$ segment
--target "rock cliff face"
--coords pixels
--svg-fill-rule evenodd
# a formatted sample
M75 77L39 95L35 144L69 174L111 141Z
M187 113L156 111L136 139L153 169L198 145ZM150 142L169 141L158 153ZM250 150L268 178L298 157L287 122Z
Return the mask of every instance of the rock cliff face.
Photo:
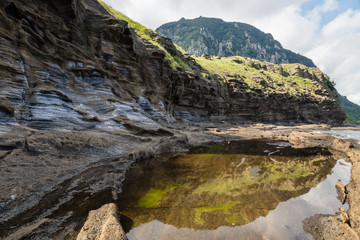
M173 116L179 119L188 118L206 120L219 117L224 120L280 121L342 123L344 116L336 99L336 92L327 88L320 89L328 98L315 98L310 95L300 94L296 97L284 91L274 92L270 95L264 93L264 89L253 88L240 94L241 77L235 76L231 82L216 81L216 76L212 75L205 76L200 74L204 69L190 59L185 59L172 43L156 35L157 42L169 53L183 59L193 73L186 72L180 68L174 70L166 59L165 53L156 46L137 36L135 32L128 27L125 21L118 20L111 16L95 1L69 1L65 3L53 0L48 2L8 1L1 2L2 25L0 30L1 68L1 93L0 118L3 123L19 124L40 129L60 129L121 128L127 120L158 127L159 122L168 122ZM301 70L295 69L292 75L301 74Z
M121 120L114 119L120 115L129 118L141 118L144 111L141 106L149 105L149 101L145 97L151 97L159 109L159 102L164 94L167 79L163 77L157 78L162 75L164 58L161 52L153 51L145 51L145 44L134 43L135 36L124 21L117 20L108 15L101 15L89 9L80 1L37 1L33 2L23 1L10 2L2 1L2 19L0 47L1 51L1 117L2 122L18 124L44 129L79 129L99 127L122 127ZM140 52L147 55L137 54L134 49L136 46ZM147 112L156 112L148 107ZM136 107L139 111L133 112Z
M218 61L230 61L254 75L242 74L228 70L221 74L211 69L211 64L219 60L195 59L181 53L169 40L147 30L148 39L128 26L128 22L112 17L96 0L16 0L0 0L0 235L14 239L27 238L42 239L50 237L74 238L74 232L80 229L72 223L81 223L81 217L73 213L74 209L84 212L96 208L116 197L121 189L124 173L134 160L148 157L158 152L173 150L168 146L177 146L189 141L186 137L172 130L177 121L212 121L227 120L235 122L253 121L300 122L341 124L346 117L336 99L337 91L327 86L327 77L317 70L309 70L301 65L287 67L257 62L253 60L223 59ZM314 81L307 91L287 86L297 81ZM282 77L278 82L272 74ZM96 204L90 199L97 199Z
M185 19L183 18L178 21L165 24L156 29L157 32L171 39L189 53L200 56L203 54L225 57L234 56L241 56L253 58L258 60L276 63L300 63L310 67L316 67L311 59L305 57L283 48L280 42L274 40L271 34L267 34L248 24L236 22L226 22L220 19L212 18L201 17L194 19Z

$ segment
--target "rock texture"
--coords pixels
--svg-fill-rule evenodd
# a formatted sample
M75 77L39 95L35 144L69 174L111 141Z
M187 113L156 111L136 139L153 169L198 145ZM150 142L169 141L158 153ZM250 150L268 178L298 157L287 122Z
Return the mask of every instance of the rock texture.
M171 42L157 35L154 38L165 52L136 34L126 23L111 16L94 0L81 1L75 0L62 3L55 0L34 2L22 1L3 1L1 5L3 22L0 31L1 76L0 99L0 121L12 124L19 124L38 129L58 129L74 130L100 128L121 128L128 120L157 128L161 122L169 123L173 116L178 119L195 119L208 120L221 119L263 121L342 123L344 116L336 99L336 94L325 88L318 90L327 94L331 98L314 98L306 93L291 97L288 92L278 91L270 96L262 89L255 88L248 89L242 84L241 76L234 76L231 82L218 82L217 76L200 74L205 70L192 59L184 57ZM174 70L166 57L172 56L190 67L191 73L180 68ZM290 75L303 74L303 69L299 68ZM250 64L255 69L262 65ZM259 84L263 82L262 78L258 78Z
M302 122L306 123L317 122L326 122L326 119L333 119L334 123L344 121L344 114L338 102L333 98L338 95L329 77L321 72L318 68L309 68L300 64L286 64L278 65L246 58L239 57L221 58L221 59L201 57L195 57L195 59L205 70L202 75L207 76L211 75L218 80L219 87L214 86L212 91L222 96L216 100L218 107L225 109L234 120L249 120L261 122ZM184 91L185 99L181 97L179 101L186 100L179 105L186 106L190 94ZM197 104L202 103L202 99L198 99ZM227 90L220 91L222 88L227 88ZM195 85L191 90L194 90ZM318 119L314 121L311 119Z
M355 240L359 239L357 234L348 224L349 220L348 213L344 209L340 209L335 216L327 215L316 215L306 220L304 224L304 230L312 234L316 240L325 239L330 239L345 240L350 239Z
M339 180L338 180L335 186L336 190L337 190L338 198L338 199L344 204L346 200L346 196L347 192L346 188L343 183Z
M314 63L310 59L283 48L281 44L273 38L271 34L267 34L248 24L236 22L224 22L222 19L200 17L195 19L185 19L183 18L178 21L165 24L155 30L159 33L170 38L187 52L200 56L204 54L223 57L236 56L242 56L275 63L301 63L310 67L315 67Z
M118 211L119 211L115 204L111 203L104 205L99 209L90 211L88 218L76 239L79 240L85 240L89 239L98 240L127 240L125 233L119 221Z

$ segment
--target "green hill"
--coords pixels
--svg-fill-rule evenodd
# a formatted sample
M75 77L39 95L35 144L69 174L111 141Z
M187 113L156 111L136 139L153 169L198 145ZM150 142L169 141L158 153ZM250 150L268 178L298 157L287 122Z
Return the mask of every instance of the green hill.
M155 30L162 35L170 38L178 45L191 54L200 56L204 54L222 57L237 56L241 56L274 63L278 64L285 63L299 63L311 67L316 67L311 59L305 57L283 48L280 42L276 41L271 34L265 33L254 27L248 24L236 22L226 22L220 19L200 17L195 19L190 20L182 18L180 21L164 24Z
M338 99L339 99L341 105L348 117L346 120L346 122L353 124L360 124L360 106L348 100L346 96L339 95Z

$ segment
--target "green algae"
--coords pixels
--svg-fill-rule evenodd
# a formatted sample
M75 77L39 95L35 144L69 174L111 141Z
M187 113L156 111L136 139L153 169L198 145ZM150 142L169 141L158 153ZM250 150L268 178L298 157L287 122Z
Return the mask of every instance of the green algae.
M235 205L235 202L230 201L226 202L226 203L214 206L204 206L196 208L195 219L195 221L201 224L202 224L206 222L205 220L201 218L201 214L205 212L210 212L215 211L222 210L224 214L230 214L230 213L229 209Z
M236 223L236 214L235 214L230 217L226 219L229 223Z
M156 220L179 227L199 229L215 229L221 226L237 226L249 223L261 216L265 216L281 202L304 193L308 191L326 177L335 162L331 157L318 155L313 149L305 150L292 150L288 154L289 148L285 148L276 153L269 155L264 153L264 148L272 152L277 150L275 146L269 146L258 141L249 141L248 146L245 141L239 146L232 143L224 145L216 145L204 148L196 149L189 154L177 157L164 162L150 162L155 165L134 173L142 173L141 178L126 177L130 179L138 179L131 182L127 189L131 189L129 198L121 201L128 204L120 209L124 209L121 214L132 220L132 227L157 219ZM297 151L304 151L304 156L300 155ZM252 148L260 148L259 152L252 150ZM137 189L141 194L137 195Z
M158 206L159 202L166 196L166 194L179 187L183 187L188 185L186 184L182 185L171 183L156 183L155 186L150 189L144 196L140 198L137 205L135 206L138 208L152 208Z

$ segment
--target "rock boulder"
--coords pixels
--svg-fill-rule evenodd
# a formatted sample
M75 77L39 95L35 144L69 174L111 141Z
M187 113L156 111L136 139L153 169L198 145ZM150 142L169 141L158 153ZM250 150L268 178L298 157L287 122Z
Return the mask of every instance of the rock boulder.
M95 240L127 240L126 235L119 221L119 217L118 210L117 206L113 203L108 204L104 205L99 209L90 211L87 220L81 230L77 237L77 240L86 240L90 239Z

